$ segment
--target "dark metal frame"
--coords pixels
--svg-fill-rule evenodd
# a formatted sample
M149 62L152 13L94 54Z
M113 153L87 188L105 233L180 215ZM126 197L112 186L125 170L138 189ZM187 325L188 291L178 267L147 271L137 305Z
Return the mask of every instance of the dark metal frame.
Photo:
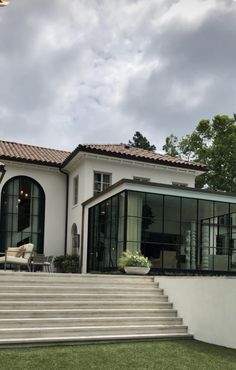
M199 269L200 263L199 259L201 256L201 239L199 235L199 201L213 202L213 217L219 217L219 215L215 213L215 203L229 204L227 206L229 214L231 210L229 202L222 202L211 200L197 199L193 199L196 200L196 267L198 268L188 270L177 266L176 269L162 268L152 268L151 271L152 274L172 274L177 275L181 274L206 275L236 275L236 271L229 271L229 261L228 264L228 271L203 270ZM111 199L115 196L119 196L120 193L125 193L125 199L124 222L124 250L126 250L127 240L127 233L128 211L128 192L132 192L132 190L125 190L105 200L104 203ZM173 197L180 198L180 211L179 222L180 236L182 233L182 212L183 199L187 199L191 200L193 198L176 195L171 195ZM89 237L88 260L88 267L90 266L89 261L91 250L91 242L92 232L94 228L95 219L93 219L93 225L89 224L89 232L88 230ZM164 233L165 207L165 201L166 197L170 195L160 194L160 193L155 195L160 195L163 197L162 218L162 232ZM118 269L112 266L105 268L100 268L99 271L114 271ZM101 206L100 205L102 202L91 208L90 208L89 212L91 213L93 208ZM149 193L142 192L146 195L147 194L155 194ZM213 270L214 268L214 260L213 262ZM181 243L179 245L177 242L178 246L180 247ZM231 233L232 231L232 225L231 227ZM152 244L158 244L157 242ZM142 242L145 243L144 239ZM91 268L88 269L91 271ZM162 265L163 267L163 260ZM210 242L209 245L210 248ZM229 248L228 251L229 254Z
M21 233L22 238L18 245L24 244L27 239L27 242L32 242L32 235L36 234L37 236L38 243L35 247L38 253L43 253L44 247L44 235L45 213L45 194L43 189L39 183L35 180L27 176L14 176L7 181L4 185L2 189L1 196L1 208L0 231L0 250L4 252L6 248L5 241L5 236L6 232L11 233L11 239L12 241L12 236L15 231L11 228L10 230L6 230L5 225L6 221L6 217L11 216L11 226L13 223L13 216L17 214L13 209L14 204L12 201L12 207L11 212L4 213L4 208L5 196L4 192L11 183L18 179L30 181L32 187L37 186L40 193L39 201L41 202L39 209L39 213L35 215L32 211L30 214L30 224L33 225L33 217L38 216L39 220L40 229L36 232L31 231L26 233L23 230ZM13 197L17 194L9 194ZM32 198L38 198L37 196Z

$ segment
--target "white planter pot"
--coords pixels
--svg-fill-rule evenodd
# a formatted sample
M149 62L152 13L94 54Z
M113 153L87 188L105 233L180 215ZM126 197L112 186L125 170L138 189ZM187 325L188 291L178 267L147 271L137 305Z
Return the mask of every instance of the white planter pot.
M140 275L145 275L149 273L150 269L150 267L141 267L131 266L128 266L124 267L125 272L127 273L125 274Z

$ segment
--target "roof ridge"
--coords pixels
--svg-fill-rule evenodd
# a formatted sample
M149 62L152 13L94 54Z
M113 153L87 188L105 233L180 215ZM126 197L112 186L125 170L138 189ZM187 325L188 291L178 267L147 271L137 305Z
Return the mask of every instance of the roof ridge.
M31 144L27 144L16 142L4 140L0 140L0 143L13 144L14 144L27 147L42 149L46 149L47 150L60 152L67 153L71 153L71 151L69 151L57 149L45 147L40 146Z
M78 145L85 146L93 146L91 145L96 146L122 146L127 145L129 144L118 143L120 144L115 143L115 144L110 143L110 144L92 143L88 143L82 144L82 143Z
M195 163L204 164L200 162L196 162L186 159L184 159L178 156L172 156L168 154L164 153L161 153L157 151L153 151L143 148L136 147L128 144L122 143L118 144L81 144L79 145L94 146L119 146L124 147L129 146L129 149L137 150L147 152L150 154L156 155L159 156L164 157L167 159L173 160L177 160L188 163Z
M83 152L83 151L92 153L108 155L109 156L117 156L121 158L125 158L133 160L142 161L161 164L178 167L189 168L194 170L199 169L205 171L207 170L207 166L199 162L195 162L186 160L178 157L174 157L156 152L150 151L146 149L130 146L126 144L79 144L75 150L63 161L62 167L65 167L80 151Z

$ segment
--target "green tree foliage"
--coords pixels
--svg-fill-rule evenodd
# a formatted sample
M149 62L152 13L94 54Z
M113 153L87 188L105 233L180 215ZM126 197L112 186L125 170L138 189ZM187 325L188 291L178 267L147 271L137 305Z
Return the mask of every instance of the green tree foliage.
M177 136L173 135L175 134L171 134L166 138L166 142L162 149L169 155L175 157L175 156L179 156L179 152L178 148L179 142Z
M212 189L225 191L236 192L236 114L232 117L225 115L217 115L211 120L201 120L192 133L180 139L172 134L166 138L166 143L163 148L167 154L174 156L178 156L184 159L200 162L206 164L208 168L208 173L198 176L196 180L196 186L202 188L205 184Z
M141 148L150 151L155 151L156 149L155 145L151 145L147 138L143 136L140 132L136 131L133 137L133 141L130 141L129 139L128 145L133 146L131 147Z

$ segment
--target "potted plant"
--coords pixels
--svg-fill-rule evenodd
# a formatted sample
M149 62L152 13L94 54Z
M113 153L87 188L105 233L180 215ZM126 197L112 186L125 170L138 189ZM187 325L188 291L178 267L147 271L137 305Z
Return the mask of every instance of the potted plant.
M129 251L125 251L127 252L123 252L123 256L119 259L118 263L118 267L122 268L127 274L144 275L148 274L150 270L151 264L147 257L143 256L140 252L137 252L133 253Z

